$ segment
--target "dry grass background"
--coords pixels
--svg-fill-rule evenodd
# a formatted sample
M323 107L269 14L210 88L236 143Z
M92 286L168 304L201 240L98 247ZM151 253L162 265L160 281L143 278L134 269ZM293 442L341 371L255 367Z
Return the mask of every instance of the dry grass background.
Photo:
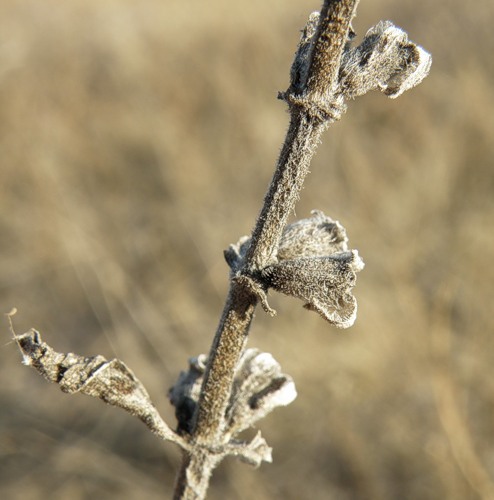
M207 351L221 311L227 285L227 270L221 251L253 227L289 118L275 92L285 89L298 34L309 12L320 7L317 1L254 0L250 2L155 0L54 1L3 0L0 6L0 300L2 312L18 307L15 324L18 334L33 326L58 350L120 357L137 373L170 423L175 420L165 394L190 356ZM259 310L249 344L273 353L298 384L299 398L289 407L271 414L260 427L274 450L274 463L255 470L231 460L223 464L213 478L209 498L255 499L494 499L494 320L492 315L494 183L494 72L491 0L442 2L362 0L355 26L360 36L378 20L388 17L434 54L432 73L423 85L394 102L377 93L351 103L346 116L325 135L297 209L300 218L316 207L342 222L368 265L358 278L359 319L349 332L336 331L291 298L272 296L279 315L271 319ZM118 410L81 396L68 397L23 366L4 319L0 358L0 498L5 499L156 499L170 497L179 451L154 439L141 423Z

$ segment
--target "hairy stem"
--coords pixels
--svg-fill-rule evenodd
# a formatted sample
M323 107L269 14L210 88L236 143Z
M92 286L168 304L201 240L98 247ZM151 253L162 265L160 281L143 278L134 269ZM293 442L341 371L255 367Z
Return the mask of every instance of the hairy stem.
M246 344L249 329L257 301L256 297L237 282L233 280L221 320L212 345L202 387L193 435L194 442L203 445L213 446L221 443L225 411L228 404L235 369Z
M179 500L183 499L190 500L199 500L205 498L212 472L221 458L212 456L209 451L204 449L191 454L184 452L181 467L176 479L176 485L173 500Z
M182 463L176 481L174 499L197 500L205 497L212 472L221 459L212 453L211 449L225 443L222 434L225 411L228 404L236 366L245 347L249 329L257 302L257 298L242 287L238 282L232 281L229 293L216 335L211 348L205 374L197 411L195 426L192 433L192 440L193 444L190 451L184 451Z
M197 457L195 446L214 448L223 442L223 429L225 412L228 405L235 369L245 348L251 323L258 300L240 281L232 280L230 290L220 322L210 352L198 406L195 425L192 435L192 453L184 452L184 457L178 477L175 497L189 500L201 498L197 492L205 494L210 475L217 462L211 463L203 451ZM276 254L279 239L288 217L296 202L320 136L325 127L324 123L301 112L294 111L277 167L254 231L251 247L246 262L258 269L269 262Z
M259 432L249 443L237 437L276 407L288 404L297 396L292 377L282 373L279 365L270 354L246 348L250 327L258 301L270 315L276 312L268 305L267 292L272 289L303 300L307 309L315 311L332 324L342 328L350 327L355 320L357 303L351 292L355 284L356 274L364 265L356 250L348 251L346 233L342 226L319 211L314 211L312 217L287 225L288 218L295 206L321 136L329 124L339 119L346 108L345 101L364 94L370 90L379 90L392 99L421 82L429 72L431 56L420 47L409 41L406 33L389 22L381 22L369 30L359 46L352 47L349 35L358 0L325 0L321 12L311 14L302 35L291 71L291 82L287 91L278 95L289 105L290 123L272 180L250 238L244 236L224 253L231 270L229 292L209 355L189 359L189 372L180 374L178 381L170 390L169 397L176 410L178 429L173 432L162 419L143 385L130 369L119 359L107 360L100 355L88 357L72 353L59 353L46 344L35 329L18 336L10 329L23 354L24 363L32 366L47 380L57 383L63 392L87 394L123 409L142 420L150 430L163 439L176 443L183 449L183 460L176 482L174 499L200 500L205 497L212 472L225 456L235 456L255 466L272 461L271 449Z
M313 47L307 79L308 92L312 94L312 100L321 100L328 92L334 92L341 63L341 57L347 40L351 21L355 14L358 0L326 0L321 10L320 19L316 35L316 41Z
M264 201L263 207L254 229L250 247L245 260L245 267L250 270L260 269L272 263L276 260L277 247L283 230L299 196L305 178L309 171L309 165L326 124L318 119L310 116L302 110L292 107L290 124L282 150L280 155L275 173Z
M357 0L325 0L305 73L308 78L295 88L294 83L282 97L289 103L291 117L290 124L274 175L252 234L251 243L244 262L244 271L254 272L276 261L277 250L282 232L297 200L321 135L330 122L337 119L341 104L334 95L341 57L348 35ZM204 498L211 473L219 461L213 450L217 447L223 445L228 438L223 432L225 414L229 401L235 369L245 348L249 330L258 298L242 280L232 280L229 295L210 351L196 415L195 425L191 434L191 450L185 452L175 491L175 499L199 499Z

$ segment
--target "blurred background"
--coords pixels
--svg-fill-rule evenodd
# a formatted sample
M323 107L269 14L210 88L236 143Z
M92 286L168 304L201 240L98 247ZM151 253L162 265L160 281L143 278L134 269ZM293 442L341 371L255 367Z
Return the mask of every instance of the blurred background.
M208 351L227 292L228 270L221 251L251 230L269 181L289 119L283 103L276 99L277 91L286 89L293 54L308 14L321 6L315 0L268 1L88 0L2 0L0 10L0 312L19 309L13 323L18 334L34 326L57 351L120 358L141 378L170 426L176 421L166 395L190 356ZM259 425L273 451L274 462L257 469L227 459L213 476L209 497L236 499L494 499L494 319L492 314L494 239L494 116L493 1L432 3L424 0L362 0L354 26L359 37L380 19L390 19L434 55L433 68L425 83L393 102L377 92L351 102L344 118L325 133L296 211L299 219L315 208L340 221L367 264L354 290L360 305L356 326L341 332L302 308L302 302L273 293L270 302L279 315L271 319L259 308L248 345L270 352L295 379L299 394L293 405L276 411ZM4 316L0 349L0 498L5 499L169 499L180 456L175 446L157 441L140 422L121 411L81 395L67 396L23 365Z

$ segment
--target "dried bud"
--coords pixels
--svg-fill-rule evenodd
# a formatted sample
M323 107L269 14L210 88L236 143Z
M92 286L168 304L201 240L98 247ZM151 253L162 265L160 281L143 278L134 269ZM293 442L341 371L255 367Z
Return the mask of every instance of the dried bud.
M287 101L290 105L303 108L308 114L328 122L339 120L346 109L345 100L354 98L373 90L379 90L391 98L395 98L420 83L428 74L431 66L432 58L424 49L408 40L406 32L396 27L389 21L382 21L368 31L360 45L352 49L351 43L355 35L350 24L345 24L349 13L341 15L345 10L345 2L334 2L334 9L328 9L333 13L326 19L321 19L320 14L316 12L311 14L303 32L291 70L291 84L288 90L279 94L279 98ZM308 77L315 62L314 55L329 64L315 64L319 69L324 67L324 71L316 71L315 77ZM346 44L337 43L338 35L346 37ZM336 71L329 70L332 64L337 64ZM326 49L317 51L318 44Z

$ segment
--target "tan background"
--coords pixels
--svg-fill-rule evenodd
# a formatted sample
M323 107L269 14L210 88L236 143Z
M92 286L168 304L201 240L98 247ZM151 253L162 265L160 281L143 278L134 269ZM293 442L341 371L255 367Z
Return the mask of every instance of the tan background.
M144 382L169 423L175 422L165 394L190 356L207 351L221 311L227 285L227 270L221 251L252 228L287 126L287 114L275 94L287 87L289 66L306 16L321 5L317 1L134 0L2 0L0 8L0 312L18 307L15 323L18 334L34 326L57 350L122 358ZM224 463L213 478L209 498L250 499L459 499L494 498L493 266L494 160L494 49L492 0L473 2L362 0L355 28L360 36L380 19L391 19L434 54L433 69L425 83L394 102L374 93L351 103L345 118L326 133L296 211L305 218L314 207L341 221L367 264L358 279L359 316L355 327L344 333L333 328L292 298L272 296L279 317L269 318L259 309L249 344L271 352L298 384L299 397L290 407L276 411L259 425L274 450L274 463L256 470L232 460ZM82 396L67 396L22 365L4 318L0 350L0 498L4 499L168 499L179 457L176 448L153 439L142 424L124 413Z

